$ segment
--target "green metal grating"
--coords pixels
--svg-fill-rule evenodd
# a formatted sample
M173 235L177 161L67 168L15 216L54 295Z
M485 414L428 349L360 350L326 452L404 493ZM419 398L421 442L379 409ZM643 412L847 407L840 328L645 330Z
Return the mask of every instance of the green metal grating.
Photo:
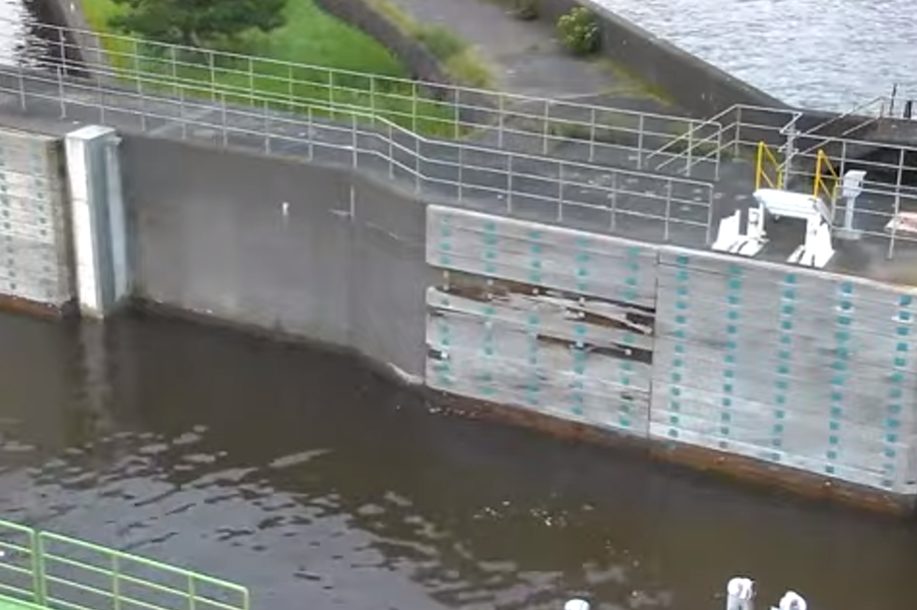
M245 587L159 562L48 532L38 532L30 528L0 520L0 610L22 610L36 607L53 610L249 610L249 592Z

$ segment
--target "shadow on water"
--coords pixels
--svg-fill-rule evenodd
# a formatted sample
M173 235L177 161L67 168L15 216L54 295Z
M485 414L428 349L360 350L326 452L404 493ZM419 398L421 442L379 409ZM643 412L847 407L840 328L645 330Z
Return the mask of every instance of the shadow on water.
M813 607L895 610L917 594L917 530L910 524L733 487L602 448L572 445L531 432L445 416L407 390L395 387L350 357L262 340L144 314L130 314L100 327L0 316L0 508L5 516L215 573L252 586L256 608L559 608L566 595L585 594L603 608L720 608L722 583L735 572L747 572L761 580L768 602L789 586L808 594Z

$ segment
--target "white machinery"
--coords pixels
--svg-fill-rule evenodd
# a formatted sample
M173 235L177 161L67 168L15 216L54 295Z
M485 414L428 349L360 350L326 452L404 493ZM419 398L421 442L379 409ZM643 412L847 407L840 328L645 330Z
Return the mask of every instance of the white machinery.
M824 267L834 254L831 236L831 213L821 199L810 195L782 190L764 188L755 191L754 197L759 206L748 210L747 228L745 232L741 232L741 210L721 220L716 242L712 246L714 250L752 257L758 254L768 241L765 229L765 218L768 213L775 218L794 218L806 221L805 242L797 247L788 259L791 263L820 268Z
M754 610L756 593L754 581L748 578L738 577L730 579L727 584L726 595L726 610ZM807 610L807 602L802 596L793 591L787 591L780 600L777 607L772 607L771 610Z

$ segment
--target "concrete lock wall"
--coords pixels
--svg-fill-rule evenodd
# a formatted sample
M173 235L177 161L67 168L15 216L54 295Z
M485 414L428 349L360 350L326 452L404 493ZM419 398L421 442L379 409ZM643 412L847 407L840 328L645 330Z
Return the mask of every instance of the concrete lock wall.
M31 133L2 129L0 133L0 299L11 300L26 308L59 309L73 298L73 288L68 219L65 208L66 190L62 171L63 151L60 139Z
M408 196L341 169L310 166L297 162L240 153L229 153L163 140L126 136L121 146L126 206L133 245L131 251L137 295L144 300L275 332L357 349L368 356L420 379L424 361L424 292L431 274L424 262L424 206Z
M889 494L890 503L909 503L917 492L917 423L914 416L913 325L916 291L816 271L646 244L454 209L430 207L428 221L427 263L441 270L442 278L427 293L427 385L443 391L572 421L653 442L680 458L753 476L765 476L811 492L828 480L843 484L835 493L855 495L867 489ZM739 463L719 462L717 455L750 458ZM703 452L684 456L678 449L687 447Z
M147 302L269 332L315 340L357 350L414 381L483 407L508 409L547 429L562 421L612 437L635 441L662 457L720 469L895 510L910 506L917 492L917 429L913 327L917 291L818 271L644 243L419 201L411 194L346 170L141 136L125 136L119 147L134 297ZM10 225L27 230L28 220L21 216Z

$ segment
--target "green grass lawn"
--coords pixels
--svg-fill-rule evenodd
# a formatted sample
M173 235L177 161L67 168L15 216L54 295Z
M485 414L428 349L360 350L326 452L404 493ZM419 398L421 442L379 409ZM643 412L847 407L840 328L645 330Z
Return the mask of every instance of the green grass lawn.
M455 135L454 110L450 104L427 99L413 102L413 85L382 78L371 84L370 79L356 75L331 74L322 68L331 68L398 78L406 78L406 70L388 50L369 36L319 9L312 0L288 0L285 25L269 34L251 32L238 42L237 53L258 57L250 66L246 59L217 55L212 72L207 51L188 51L180 53L177 69L171 65L171 58L152 45L141 45L138 52L146 58L139 65L143 72L157 74L155 79L142 79L144 88L181 90L188 97L225 96L228 104L264 104L257 97L269 97L271 107L307 112L306 104L313 106L313 114L351 119L349 115L327 111L322 109L347 107L361 110L428 134ZM111 64L119 69L132 70L138 65L133 58L134 44L105 34L110 32L109 19L121 9L111 0L81 0L89 26L99 33ZM292 66L269 60L308 64Z

